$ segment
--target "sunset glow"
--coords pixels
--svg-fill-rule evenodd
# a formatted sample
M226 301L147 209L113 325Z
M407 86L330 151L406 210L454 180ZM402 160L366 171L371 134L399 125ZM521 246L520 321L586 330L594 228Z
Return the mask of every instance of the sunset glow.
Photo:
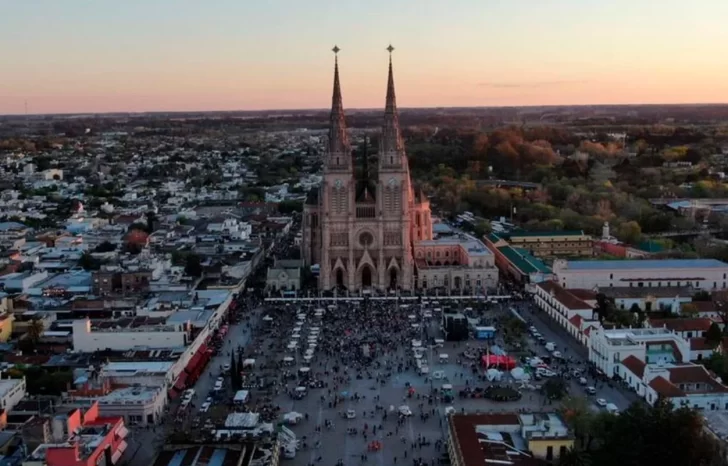
M7 3L0 18L0 113L24 113L26 101L30 113L324 108L329 104L333 63L331 47L338 43L344 104L348 108L374 108L383 106L387 67L387 43L395 44L394 61L400 107L728 102L728 60L725 50L728 39L728 2L723 0L661 1L656 9L654 2L618 0L599 2L588 0L518 0L503 2L484 0L323 1L246 2L227 0L199 1L92 2L39 0Z

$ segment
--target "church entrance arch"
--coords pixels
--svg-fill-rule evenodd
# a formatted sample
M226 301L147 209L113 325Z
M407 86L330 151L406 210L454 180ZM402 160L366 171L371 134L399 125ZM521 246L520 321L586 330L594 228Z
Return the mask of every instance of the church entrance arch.
M393 267L390 269L389 278L389 288L392 289L396 289L398 285L398 276L397 269Z
M361 282L362 288L370 288L372 285L372 272L371 268L367 265L366 265L362 268L361 275Z
M335 274L336 280L336 287L339 288L343 288L344 286L344 274L342 269L338 268L336 271L336 276Z

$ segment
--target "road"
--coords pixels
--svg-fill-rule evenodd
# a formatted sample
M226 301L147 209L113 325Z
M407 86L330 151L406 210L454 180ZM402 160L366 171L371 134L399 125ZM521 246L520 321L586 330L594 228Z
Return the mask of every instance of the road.
M587 367L588 359L588 349L574 338L562 327L555 322L546 314L537 308L533 303L525 301L514 305L524 318L533 322L533 324L548 342L553 342L565 357L570 357L581 367ZM609 403L613 403L622 411L634 402L642 400L635 393L622 388L619 382L604 383L586 375L588 382L587 386L594 386L597 390L597 394L588 398L593 401L599 398L605 399ZM583 386L579 385L578 380L572 379L570 383L570 394L586 395ZM529 337L529 346L540 355L544 355L548 352L536 341Z

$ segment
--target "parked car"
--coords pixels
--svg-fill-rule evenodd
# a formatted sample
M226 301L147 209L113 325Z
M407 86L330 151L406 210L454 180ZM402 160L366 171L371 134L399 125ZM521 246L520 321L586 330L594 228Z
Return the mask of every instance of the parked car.
M209 409L211 405L211 403L209 402L204 402L200 407L199 411L203 413L206 413Z
M596 393L596 388L592 386L587 386L585 390L588 395L595 395Z
M605 407L607 406L607 402L606 400L602 398L598 398L596 401L596 404L600 407Z

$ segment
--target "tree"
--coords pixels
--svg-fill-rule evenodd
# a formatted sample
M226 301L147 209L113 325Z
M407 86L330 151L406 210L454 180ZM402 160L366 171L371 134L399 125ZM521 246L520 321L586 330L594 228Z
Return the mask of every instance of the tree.
M94 252L104 253L109 252L116 250L116 245L113 244L108 241L105 241L101 243L94 249Z
M88 271L91 270L98 270L100 267L100 262L93 257L90 252L84 252L80 258L77 265Z
M559 457L558 466L592 466L592 459L590 453L586 451L576 449L572 447Z
M488 234L491 233L492 229L490 222L486 221L487 220L483 220L478 222L475 226L474 230L477 238L479 239Z
M31 321L28 326L27 331L27 337L33 344L37 344L43 334L45 329L42 321L38 319Z
M598 435L598 446L592 455L593 466L644 465L696 465L701 466L726 465L726 460L715 440L705 433L701 415L694 410L684 407L676 409L668 402L660 402L654 408L641 403L635 403L617 416L609 415L609 419L604 419Z
M185 259L185 274L194 277L201 277L203 270L201 263L201 259L199 255L195 254L188 254Z
M303 202L299 201L286 200L278 203L278 211L282 214L299 213L303 211Z
M622 241L629 244L634 244L638 243L641 239L642 235L642 231L640 225L635 221L630 221L621 224L618 228L616 236Z
M568 392L568 389L566 383L562 378L558 377L552 377L547 380L542 386L541 390L544 395L549 400L560 400L566 396Z
M706 341L711 344L712 348L716 346L720 343L722 339L723 333L719 325L715 322L713 322L706 333Z
M230 378L232 387L235 391L239 390L240 386L240 377L239 370L237 367L235 356L234 352L231 352L230 369Z
M577 397L569 396L563 400L559 411L567 424L574 432L575 437L581 449L589 449L590 440L595 413L590 407L589 401L584 397Z

